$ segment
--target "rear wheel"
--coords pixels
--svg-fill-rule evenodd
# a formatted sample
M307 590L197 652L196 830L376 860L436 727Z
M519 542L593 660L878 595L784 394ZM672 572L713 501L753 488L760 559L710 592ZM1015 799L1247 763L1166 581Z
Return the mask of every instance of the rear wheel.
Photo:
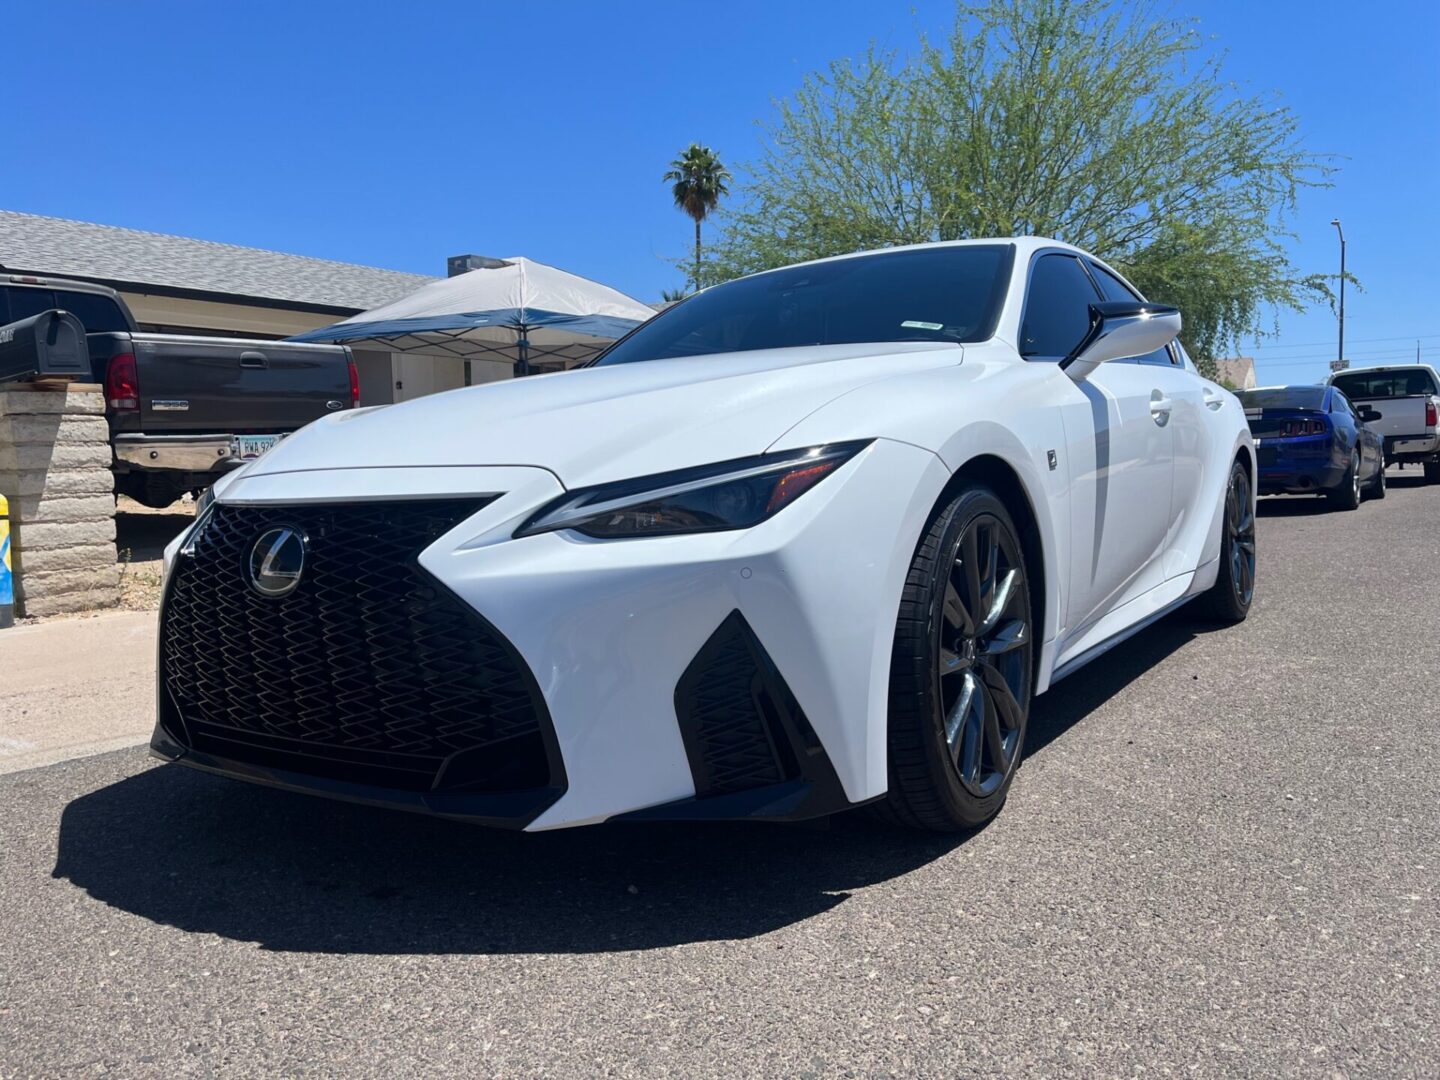
M1367 491L1367 496L1372 499L1384 499L1387 493L1387 483L1383 458L1378 467L1376 475Z
M1021 757L1033 686L1031 600L1023 550L1006 506L989 489L976 485L962 490L935 516L913 559L902 598L892 655L888 726L889 795L881 813L903 825L939 831L958 831L983 825L1001 809Z
M1353 510L1358 508L1361 502L1360 459L1358 452L1352 452L1348 467L1340 483L1325 493L1334 508L1344 510Z
M1243 464L1238 460L1233 463L1227 486L1221 530L1220 564L1216 582L1209 590L1198 597L1195 603L1196 612L1209 620L1229 624L1239 623L1245 619L1253 601L1256 566L1256 526L1250 477Z
M1427 483L1440 483L1440 462L1426 462L1424 465L1424 478Z

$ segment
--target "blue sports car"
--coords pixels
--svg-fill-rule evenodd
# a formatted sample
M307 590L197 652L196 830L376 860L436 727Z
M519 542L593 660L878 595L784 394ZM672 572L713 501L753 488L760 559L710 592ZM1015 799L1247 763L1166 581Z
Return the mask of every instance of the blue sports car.
M1369 408L1356 409L1338 388L1314 385L1252 389L1238 392L1256 447L1259 474L1258 485L1260 495L1287 494L1324 494L1336 508L1353 510L1359 506L1363 495L1382 499L1386 493L1383 437L1365 423L1380 416Z

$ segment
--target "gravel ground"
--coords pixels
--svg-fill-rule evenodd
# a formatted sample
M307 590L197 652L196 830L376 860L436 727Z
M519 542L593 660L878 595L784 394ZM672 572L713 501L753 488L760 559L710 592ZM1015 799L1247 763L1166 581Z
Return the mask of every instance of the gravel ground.
M1026 763L998 822L965 839L910 835L849 818L828 829L761 827L605 827L558 834L512 835L309 799L152 764L137 748L0 777L0 1075L734 1076L1235 1075L1434 1077L1440 1069L1440 763L1439 648L1440 490L1398 478L1387 500L1344 515L1301 500L1262 505L1260 594L1248 623L1208 633L1172 616L1037 702Z
M116 508L117 560L121 568L120 608L133 611L156 610L160 604L163 552L165 545L188 526L194 517L194 503L188 496L164 509L152 509L119 495Z

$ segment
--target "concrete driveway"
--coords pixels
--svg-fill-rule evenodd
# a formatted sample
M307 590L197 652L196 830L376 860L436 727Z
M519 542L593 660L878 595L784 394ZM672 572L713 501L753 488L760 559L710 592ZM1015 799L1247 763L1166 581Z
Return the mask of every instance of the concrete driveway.
M21 624L0 633L0 774L134 745L148 739L154 719L156 640L156 613L146 612L111 612L83 618L61 618Z
M1260 522L1260 592L1250 621L1211 633L1173 616L1037 701L1026 761L1000 820L972 837L917 836L849 819L828 830L756 827L613 827L535 836L504 834L269 791L152 763L138 747L0 776L0 1075L747 1076L1205 1075L1435 1077L1440 1059L1440 646L1440 491L1400 476L1385 501L1334 514L1318 502L1265 503ZM149 702L138 675L106 690Z

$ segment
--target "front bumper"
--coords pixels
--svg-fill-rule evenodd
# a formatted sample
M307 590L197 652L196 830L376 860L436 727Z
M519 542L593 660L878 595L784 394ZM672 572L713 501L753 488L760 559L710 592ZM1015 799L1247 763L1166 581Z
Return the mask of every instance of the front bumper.
M241 762L195 750L161 724L151 745L159 756L250 780L337 797L531 829L545 829L629 816L798 818L827 813L878 797L886 790L885 731L890 649L903 582L918 535L949 473L933 453L882 439L781 513L749 531L601 542L568 532L512 539L516 525L563 490L552 473L532 468L379 469L239 476L222 494L223 504L270 506L490 493L497 497L422 551L418 565L502 634L533 676L563 768L564 790L543 792L523 805L501 806L488 796L396 790L317 779L270 763ZM740 767L741 781L716 784L697 748L694 713L708 709L716 746L734 745L731 679L683 696L696 671L719 662L739 671L766 722L759 742L770 746L782 769ZM167 705L162 673L162 720Z

